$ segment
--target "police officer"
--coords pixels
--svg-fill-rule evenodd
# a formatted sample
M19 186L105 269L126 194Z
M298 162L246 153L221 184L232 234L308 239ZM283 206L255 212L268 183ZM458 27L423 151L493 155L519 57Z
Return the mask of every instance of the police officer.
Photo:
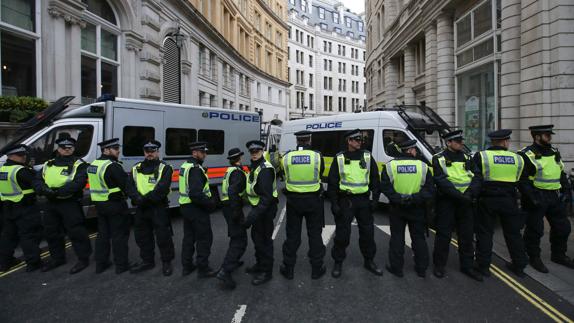
M96 239L95 249L96 273L102 273L111 266L110 257L110 249L112 249L116 275L129 270L128 247L130 228L130 217L126 197L130 197L135 204L139 204L139 195L131 183L127 174L122 167L118 159L120 152L119 138L113 138L99 143L102 155L90 164L87 171L90 187L90 197L96 208L98 221L98 235Z
M477 152L473 158L477 169L475 176L481 180L481 188L479 196L479 212L477 222L477 243L476 262L480 273L486 277L490 276L489 268L491 263L494 227L497 216L500 220L512 262L507 264L508 269L520 277L525 277L524 269L527 264L527 258L524 247L524 243L520 231L524 223L523 218L517 204L517 185L523 171L524 162L522 157L515 153L508 151L512 130L502 129L496 131L492 131L488 135L491 140L491 146L486 150Z
M574 262L566 255L568 238L571 231L570 221L567 216L566 207L571 200L571 189L559 151L551 145L553 130L553 125L541 125L529 127L534 143L519 152L525 162L525 168L523 172L520 185L526 197L523 202L523 206L528 213L526 221L526 227L523 235L525 246L531 266L542 273L548 273L548 269L541 260L540 240L544 233L544 219L545 215L550 225L551 261L574 269Z
M429 264L429 254L425 234L426 228L425 205L427 201L433 198L434 191L432 177L427 164L418 158L417 140L408 140L397 144L401 152L401 156L394 159L384 166L381 175L381 190L389 200L394 209L390 216L390 224L391 236L389 248L389 263L386 267L388 271L398 277L403 277L405 234L405 228L408 224L414 254L415 270L418 276L424 278Z
M323 276L326 271L323 261L325 254L325 248L322 238L322 229L324 225L324 203L321 197L322 190L321 179L324 169L324 164L321 153L311 150L311 131L300 131L295 134L297 141L297 150L288 152L283 158L283 168L285 172L286 194L286 239L283 245L283 264L280 268L280 273L286 278L290 280L294 278L294 268L297 250L301 243L302 221L305 217L309 243L309 250L308 255L312 268L312 279L317 279Z
M383 274L373 260L376 253L376 245L374 239L374 219L372 213L377 206L380 193L380 180L376 162L369 151L361 149L363 138L361 130L357 129L345 133L347 147L346 151L337 154L330 169L328 177L328 195L331 201L331 209L335 218L336 228L334 243L331 254L335 262L331 275L336 279L342 275L342 263L346 256L346 249L350 242L351 226L354 217L357 221L359 232L359 246L364 259L364 267L375 275L379 276Z
M202 165L207 155L207 143L202 141L197 141L190 144L191 156L180 168L179 179L179 191L180 195L179 199L180 209L184 223L184 235L182 243L182 260L183 268L182 275L187 276L197 268L199 278L207 278L216 276L216 272L210 268L208 260L213 240L213 236L210 218L210 213L216 209L216 204L212 199L207 171ZM196 262L193 261L194 254L197 248Z
M142 261L131 268L130 273L138 273L155 267L155 240L159 249L162 262L162 272L164 276L170 276L173 271L171 262L174 257L174 245L172 239L171 222L168 208L169 204L168 195L171 190L171 186L173 170L171 166L167 164L159 158L161 143L156 140L150 140L142 146L145 158L142 162L137 163L132 169L132 178L141 197L140 205L137 205L134 228L134 234L136 242L140 249L140 256Z
M248 141L246 146L250 153L251 159L250 171L246 186L246 192L248 200L251 206L251 210L246 217L244 224L245 229L254 226L251 230L251 236L255 249L256 262L253 266L246 269L247 272L254 275L252 284L257 286L265 283L272 279L273 259L273 244L272 235L274 228L273 220L277 212L278 195L276 187L276 173L273 167L263 156L264 143L258 140Z
M483 281L482 275L473 269L474 256L473 211L473 202L478 195L480 182L474 177L475 166L471 158L464 151L464 141L462 129L447 133L443 137L447 146L443 151L433 157L432 162L434 176L433 180L438 190L436 209L436 232L433 255L434 275L438 278L443 278L445 274L445 267L447 262L452 231L456 228L458 243L459 260L461 272L473 279Z
M42 225L39 211L35 204L36 200L34 189L35 173L33 169L28 166L28 158L29 148L23 144L17 144L6 151L7 160L0 168L0 198L4 207L4 221L3 230L0 241L0 271L8 271L13 264L13 253L19 242L25 258L27 272L32 272L42 267L39 244L41 237Z
M241 258L245 252L247 245L247 234L242 225L244 220L243 205L243 199L245 195L246 183L246 176L241 163L241 157L245 154L238 148L234 148L229 150L227 158L231 167L228 167L222 183L222 194L221 198L223 205L223 213L228 226L229 246L222 265L217 277L222 283L222 286L226 289L235 289L236 283L233 279L232 272L242 264Z
M85 269L89 264L89 258L92 252L92 248L85 222L85 218L81 204L84 189L86 185L88 164L74 155L76 140L70 137L63 137L56 140L57 147L57 157L44 163L40 179L42 189L37 191L46 196L49 201L45 206L43 219L44 229L50 252L51 258L41 269L45 272L66 264L65 237L65 232L69 237L78 260L78 261L70 270L70 274L75 274Z

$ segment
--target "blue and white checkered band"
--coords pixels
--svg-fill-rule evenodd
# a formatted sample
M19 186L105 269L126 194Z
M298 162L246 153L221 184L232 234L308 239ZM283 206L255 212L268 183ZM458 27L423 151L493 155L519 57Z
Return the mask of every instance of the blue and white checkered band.
M412 174L417 173L417 166L415 165L398 165L397 168L397 173L402 174Z
M515 158L512 156L500 156L495 155L493 158L495 164L501 164L514 165L515 163Z
M291 161L291 163L295 165L298 164L309 164L311 163L311 159L310 156L292 156Z
M6 154L8 155L20 153L25 153L26 151L25 147L18 147L20 148L13 149L7 152Z
M87 168L87 172L91 174L97 174L98 167L96 166L90 166Z
M250 150L257 149L263 150L264 147L260 145L256 144L251 144L248 149Z

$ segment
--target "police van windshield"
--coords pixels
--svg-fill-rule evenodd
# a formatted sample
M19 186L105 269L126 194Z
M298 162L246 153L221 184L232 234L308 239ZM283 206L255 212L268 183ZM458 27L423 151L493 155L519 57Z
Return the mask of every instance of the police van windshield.
M73 126L63 126L52 129L37 139L29 145L30 149L30 155L33 165L40 165L47 161L55 156L56 145L55 142L58 138L65 137L70 137L76 139L76 148L74 153L76 156L81 158L87 155L91 147L94 129L92 125L75 125Z
M326 157L333 157L340 152L346 150L346 143L344 137L345 133L349 130L341 130L337 131L319 131L313 132L311 144L313 150L319 151ZM362 148L372 152L374 130L363 130L363 141Z

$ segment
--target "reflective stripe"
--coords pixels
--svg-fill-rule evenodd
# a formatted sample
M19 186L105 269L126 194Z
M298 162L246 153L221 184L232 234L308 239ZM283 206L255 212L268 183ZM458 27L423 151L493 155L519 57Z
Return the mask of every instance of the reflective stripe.
M363 156L363 160L365 161L366 165L366 171L364 181L356 183L354 182L350 182L346 176L344 169L344 154L337 155L337 159L340 177L340 184L351 187L359 187L368 186L369 182L370 174L370 162L371 156L369 152L365 152Z
M481 151L480 154L483 165L483 175L484 179L489 179L490 177L490 166L487 154L486 155L486 151Z
M386 166L386 172L395 192L402 195L412 195L420 192L420 191L426 182L426 177L428 173L428 165L420 160L406 159L393 159ZM407 167L415 171L403 172L399 172L399 167Z
M16 203L20 202L24 197L25 195L34 193L33 189L22 190L17 181L17 173L25 167L21 165L13 165L9 166L1 166L0 170L4 171L10 175L4 182L9 182L9 185L11 192L7 192L3 190L7 189L6 185L2 183L2 189L4 192L1 192L0 195L1 200L7 200Z
M463 162L458 161L452 163L450 167L446 165L446 159L444 155L437 155L437 160L442 171L447 176L447 180L456 188L463 193L464 193L471 183L474 175L471 171L467 170L465 165L469 158L465 154L465 161ZM462 171L460 163L464 167L464 171Z
M426 180L428 169L428 167L426 163L422 162L421 161L422 167L422 172L421 187L425 186Z
M521 156L515 153L504 150L487 150L480 152L482 163L482 170L484 181L516 182L518 182L523 170L524 162ZM490 156L495 160L495 157L507 157L512 158L515 160L514 164L507 164L503 163L491 165ZM516 172L512 178L506 172L513 169L505 169L509 166L514 167ZM494 171L495 175L492 175Z
M319 180L319 170L320 166L319 161L319 155L318 153L314 153L314 160L315 166L313 172L314 170L314 175L312 180L308 181L296 181L288 180L290 184L299 185L309 185L316 184ZM290 177L289 175L290 171L288 165L288 157L287 159L288 154L284 156L283 163L284 168L286 175L286 176L289 180Z

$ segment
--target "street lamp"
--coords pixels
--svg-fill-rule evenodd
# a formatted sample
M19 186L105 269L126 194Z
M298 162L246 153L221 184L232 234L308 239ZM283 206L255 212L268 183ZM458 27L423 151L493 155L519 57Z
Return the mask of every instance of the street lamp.
M302 109L302 118L305 118L305 110L309 108L307 106L303 106Z
M181 33L181 29L179 25L178 23L177 32L172 34L172 36L175 41L176 45L178 48L182 48L183 47L183 43L186 37L185 35Z

